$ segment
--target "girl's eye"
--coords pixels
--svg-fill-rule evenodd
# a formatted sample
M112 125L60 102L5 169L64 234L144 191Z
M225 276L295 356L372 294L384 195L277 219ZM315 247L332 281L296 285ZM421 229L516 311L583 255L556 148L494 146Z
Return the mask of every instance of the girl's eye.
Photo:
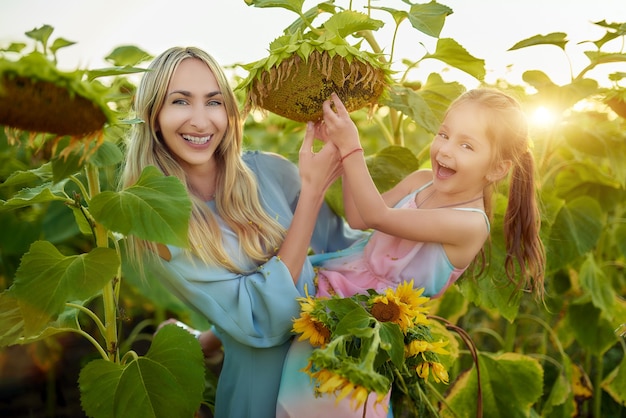
M473 148L470 144L466 143L463 143L462 146L463 147L469 150L473 150Z
M439 136L444 139L448 139L448 137L446 133L440 132L439 131L438 136Z

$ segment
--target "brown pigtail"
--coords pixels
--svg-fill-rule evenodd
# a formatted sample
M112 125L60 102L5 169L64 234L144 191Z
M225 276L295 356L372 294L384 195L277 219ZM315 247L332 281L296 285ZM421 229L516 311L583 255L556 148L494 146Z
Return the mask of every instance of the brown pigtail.
M520 276L516 290L523 288L529 290L539 299L543 299L545 254L544 247L539 235L540 229L540 215L537 203L534 176L534 164L533 157L530 151L526 151L519 156L517 163L513 166L510 180L508 204L504 219L504 230L506 249L505 268L507 276L511 281L515 282L515 263L520 267Z

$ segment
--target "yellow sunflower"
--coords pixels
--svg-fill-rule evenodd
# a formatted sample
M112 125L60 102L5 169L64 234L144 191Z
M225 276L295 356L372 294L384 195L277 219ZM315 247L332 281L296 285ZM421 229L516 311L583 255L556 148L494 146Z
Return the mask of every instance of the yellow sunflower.
M427 324L428 321L424 313L428 309L421 305L430 299L421 296L423 289L413 290L413 280L409 283L400 284L395 291L392 289L386 289L385 293L374 297L371 301L371 313L379 322L393 322L398 324L404 333L415 324L419 322Z
M422 296L425 288L413 289L414 281L412 280L409 282L404 282L397 287L395 293L399 300L409 306L416 314L413 320L415 324L423 324L428 325L428 320L426 316L429 309L425 304L429 302L430 298Z
M364 405L371 391L361 385L352 382L347 378L333 371L326 369L322 369L315 372L310 372L311 377L317 381L316 393L321 394L326 394L331 395L336 394L336 403L349 396L350 400L350 404L353 410L357 410ZM388 408L384 401L386 394L382 394L377 394L377 398L376 403L382 403L384 408Z
M298 337L299 342L308 339L310 344L315 347L324 347L330 340L330 330L321 322L316 319L310 314L307 312L302 312L299 318L294 320L293 331L302 335Z

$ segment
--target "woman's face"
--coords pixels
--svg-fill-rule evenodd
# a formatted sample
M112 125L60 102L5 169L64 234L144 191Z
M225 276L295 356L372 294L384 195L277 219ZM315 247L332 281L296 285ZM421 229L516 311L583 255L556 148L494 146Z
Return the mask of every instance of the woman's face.
M164 103L157 117L157 128L164 142L175 158L185 170L208 168L214 164L212 158L228 127L228 120L224 100L215 76L209 68L201 59L187 58L182 61L172 76L168 86Z

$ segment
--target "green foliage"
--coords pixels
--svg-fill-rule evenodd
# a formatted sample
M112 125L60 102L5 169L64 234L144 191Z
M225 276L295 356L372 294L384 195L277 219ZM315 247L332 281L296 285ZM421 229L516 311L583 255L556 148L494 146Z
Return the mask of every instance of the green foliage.
M201 401L204 390L204 368L199 344L190 334L175 327L161 330L145 356L139 356L129 343L121 344L118 326L123 316L120 294L123 253L118 239L128 234L162 243L186 246L191 204L184 187L177 178L165 176L154 167L146 168L135 185L121 192L100 189L117 183L110 174L118 170L122 160L121 141L125 132L123 125L107 124L96 137L80 138L58 135L13 132L14 137L4 139L2 154L11 169L2 173L3 181L0 185L0 217L13 225L3 231L1 243L9 244L18 236L17 243L2 246L2 276L9 279L0 297L0 346L27 344L62 333L71 332L84 336L102 356L84 367L80 376L81 399L84 412L93 417L130 416L172 417L193 415ZM74 86L72 91L89 92L95 103L114 103L118 111L127 111L133 89L120 77L142 70L126 67L150 56L135 47L119 48L108 59L126 66L92 71L84 82L82 70L69 76L56 72L54 61L47 58L51 27L45 26L26 34L43 45L43 53L35 52L18 61L0 60L0 72L27 63L32 59L45 60L46 66L24 67L22 74L37 80L57 81L65 79ZM119 77L106 88L100 83L96 89L94 77L106 76ZM49 48L52 54L71 43L57 40ZM33 159L29 145L45 152Z
M120 192L106 191L100 193L91 200L90 207L94 219L110 230L126 235L133 235L146 240L184 247L188 245L187 237L188 223L191 212L191 203L186 192L176 177L166 177L155 167L149 166L142 173L136 184ZM142 216L137 217L140 212Z
M533 404L538 400L542 393L542 369L538 361L526 356L515 353L505 353L500 355L480 354L479 359L479 368L473 368L456 381L447 399L447 405L441 412L441 416L476 417L480 401L476 394L478 390L478 369L480 374L481 389L483 394L481 407L484 416L491 417L503 416L510 417L527 417Z
M122 365L103 360L95 360L87 364L81 371L79 381L82 393L82 406L88 415L96 418L105 417L192 417L202 399L204 376L203 357L198 341L186 331L174 325L167 325L157 333L147 354L142 357L135 357Z
M590 77L591 71L606 64L626 62L623 49L608 49L626 36L625 24L602 21L593 23L605 33L598 39L585 41L587 66L563 85L556 85L541 68L529 69L518 87L499 79L496 86L517 95L530 116L540 105L551 109L557 119L550 125L532 126L542 224L541 234L548 254L545 305L522 294L511 297L513 289L503 271L502 215L505 207L505 192L497 195L486 269L478 278L468 274L433 304L434 313L467 332L478 351L478 370L470 354L455 340L450 343L451 356L440 356L450 374L450 391L443 384L412 388L421 396L420 406L431 405L423 415L475 417L481 391L484 416L533 416L556 417L585 416L623 416L626 406L626 360L623 328L626 321L626 164L626 72L613 72L609 88ZM0 346L29 343L69 332L83 335L102 357L87 364L80 375L83 409L89 416L191 416L202 400L203 368L196 341L180 330L164 328L155 337L146 357L134 353L131 341L121 341L118 327L126 316L150 316L157 323L168 311L201 323L164 290L140 278L125 262L120 235L129 234L176 245L185 245L189 204L181 184L148 168L137 184L123 192L114 191L116 173L122 160L121 141L129 124L143 121L109 119L98 138L56 138L44 133L0 129L0 281L5 289L0 295ZM448 104L466 88L456 81L446 81L445 74L417 71L425 60L435 60L484 84L484 61L462 47L462 39L439 38L452 9L435 1L416 5L406 1L404 10L369 5L367 19L328 0L303 11L302 0L245 0L254 7L286 9L298 15L276 43L286 55L294 50L289 40L323 16L327 33L350 38L352 48L366 48L400 67L392 75L389 92L370 114L360 110L352 114L359 128L370 172L380 190L387 190L413 170L429 165L428 147ZM51 41L53 29L46 25L25 34L36 46L29 52L27 42L15 42L0 50L0 71L52 81L89 97L109 115L128 113L134 86L128 79L150 55L135 46L121 46L106 57L114 67L65 73L55 70L56 52L74 43L60 38ZM275 115L251 115L246 119L246 147L279 152L295 162L304 126ZM380 47L375 36L386 29L394 34L405 21L419 35L436 42L436 49L406 58L394 57L394 44ZM558 32L526 38L511 46L510 51L550 44L567 57L567 35ZM326 198L337 212L343 212L340 184L333 185ZM394 339L392 330L380 329L383 339ZM416 407L408 400L407 412ZM399 352L388 353L397 361ZM95 80L107 77L106 85Z

